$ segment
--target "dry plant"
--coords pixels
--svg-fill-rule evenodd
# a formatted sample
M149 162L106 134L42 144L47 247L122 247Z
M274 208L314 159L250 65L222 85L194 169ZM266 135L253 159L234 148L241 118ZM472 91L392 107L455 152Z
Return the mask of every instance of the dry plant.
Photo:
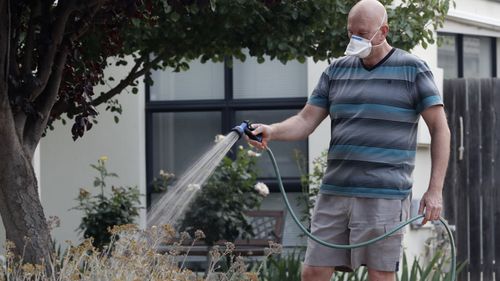
M14 246L11 242L6 242L6 253L4 262L0 268L0 281L72 281L76 280L89 281L141 281L145 280L158 281L172 280L181 281L225 281L242 280L257 281L261 266L254 272L249 272L243 258L234 254L235 246L231 243L226 243L225 249L221 250L215 246L210 253L210 264L207 273L200 275L187 269L184 265L190 250L195 242L204 238L204 232L197 231L193 239L186 233L177 233L172 226L152 227L146 230L140 230L134 225L116 226L109 230L112 236L110 246L100 250L93 246L91 239L85 239L78 247L67 241L68 247L64 254L58 255L54 253L48 262L37 265L23 263L22 257L15 257L13 253ZM263 263L270 256L281 252L281 245L270 242L270 247L266 249ZM225 272L220 272L219 262L223 260L230 260L230 266ZM163 254L159 249L170 249ZM185 247L187 241L192 239L191 243Z

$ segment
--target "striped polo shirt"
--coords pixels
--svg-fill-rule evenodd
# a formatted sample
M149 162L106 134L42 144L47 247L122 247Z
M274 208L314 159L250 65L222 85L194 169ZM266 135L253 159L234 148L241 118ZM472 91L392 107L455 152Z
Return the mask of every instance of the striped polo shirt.
M412 173L414 168L418 122L420 113L429 107L443 104L429 67L424 61L400 49L392 49L384 59L372 68L366 68L358 57L351 56L343 57L336 60L323 72L319 81L307 103L327 109L331 118L331 138L328 155L328 163L320 189L320 193L357 197L396 199L404 199L411 193L412 183Z

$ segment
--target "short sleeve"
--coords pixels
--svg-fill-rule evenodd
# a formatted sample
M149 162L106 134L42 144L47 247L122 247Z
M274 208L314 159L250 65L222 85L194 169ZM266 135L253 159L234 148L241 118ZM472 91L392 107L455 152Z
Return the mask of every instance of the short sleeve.
M416 93L416 97L415 108L418 113L422 112L428 108L437 105L443 105L443 101L438 89L435 83L434 76L425 62L423 62L418 68L415 80Z
M307 103L313 105L324 108L328 110L329 106L329 80L330 80L327 72L329 68L322 73L322 74L315 88L312 93L308 99Z

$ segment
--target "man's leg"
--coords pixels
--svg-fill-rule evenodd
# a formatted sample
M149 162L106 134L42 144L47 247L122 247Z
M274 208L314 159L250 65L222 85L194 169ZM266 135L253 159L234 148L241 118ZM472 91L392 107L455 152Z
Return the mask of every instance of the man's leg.
M368 273L369 281L395 281L395 272L381 271L376 270L372 269L368 269Z
M304 281L329 281L331 278L334 272L334 268L330 267L315 266L311 266L303 264L302 269L301 276L301 280Z
M331 195L319 194L316 203L311 222L311 233L322 240L337 244L349 244L348 214L350 198L346 197L340 197ZM350 250L342 249L334 249L326 247L309 238L304 261L302 267L302 280L307 281L329 281L334 271L334 267L341 266L350 269Z

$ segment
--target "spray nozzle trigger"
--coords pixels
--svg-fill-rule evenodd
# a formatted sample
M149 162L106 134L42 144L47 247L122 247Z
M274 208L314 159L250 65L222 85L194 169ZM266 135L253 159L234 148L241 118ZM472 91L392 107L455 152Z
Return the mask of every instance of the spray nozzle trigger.
M245 134L251 139L260 142L262 142L262 134L254 135L252 131L255 130L252 125L249 121L245 121L248 125L244 130Z
M255 135L251 132L254 130L251 123L249 122L251 121L245 120L240 125L233 128L232 130L238 132L241 138L244 132L250 139L260 142L262 142L262 134Z

